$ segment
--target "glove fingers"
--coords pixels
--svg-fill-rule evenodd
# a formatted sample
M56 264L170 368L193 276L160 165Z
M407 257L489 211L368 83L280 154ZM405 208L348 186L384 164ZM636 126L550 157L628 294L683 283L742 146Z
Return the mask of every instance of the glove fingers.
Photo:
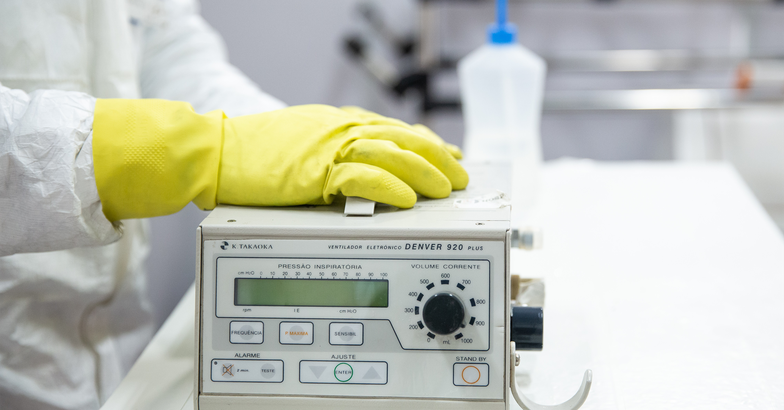
M445 148L454 158L458 159L458 160L463 158L462 150L456 145L448 143L445 143Z
M415 191L394 175L380 168L368 164L350 163L338 163L333 166L324 187L323 197L328 204L332 201L330 197L341 193L346 196L356 196L382 203L389 204L401 208L412 208L417 200Z
M407 128L412 129L426 138L446 149L451 155L457 159L462 159L463 157L461 149L455 145L447 143L439 136L426 126L421 124L410 125L404 121L383 116L356 106L345 106L340 108L343 111L360 117L369 125L395 125Z
M434 166L426 160L412 151L402 150L394 142L382 140L359 139L352 142L341 153L340 162L349 162L362 163L376 166L393 174L417 192L431 198L445 198L451 193L452 185L448 178Z
M445 148L409 128L389 125L369 125L353 127L348 132L353 134L350 139L375 139L392 141L401 149L414 152L432 164L448 178L454 190L464 189L467 185L469 180L467 172Z
M412 127L418 132L425 137L437 143L442 145L451 155L457 159L462 159L463 157L461 149L455 145L446 142L439 136L426 126L421 124L414 124Z

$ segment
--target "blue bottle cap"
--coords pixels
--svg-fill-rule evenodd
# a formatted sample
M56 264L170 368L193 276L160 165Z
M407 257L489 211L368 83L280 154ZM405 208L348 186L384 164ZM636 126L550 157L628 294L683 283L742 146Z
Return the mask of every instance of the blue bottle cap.
M496 0L496 22L488 27L488 42L495 44L508 44L516 41L517 30L515 25L507 22L507 0Z
M507 44L514 43L516 40L517 29L515 25L511 23L505 23L501 25L495 23L488 26L488 42L495 44Z

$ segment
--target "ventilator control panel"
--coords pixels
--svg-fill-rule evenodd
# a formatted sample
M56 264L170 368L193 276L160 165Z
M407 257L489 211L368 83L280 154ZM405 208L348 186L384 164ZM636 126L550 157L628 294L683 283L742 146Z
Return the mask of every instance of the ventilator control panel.
M354 320L387 322L401 349L452 350L483 351L489 349L490 261L484 260L401 259L383 258L349 259L258 257L218 257L217 261L216 318L292 317L313 320L339 319L348 317ZM339 334L341 338L352 337L345 344L355 343L362 338L362 331L355 334ZM301 339L299 344L312 343L312 330ZM298 344L293 339L283 343Z
M336 398L321 402L324 409L350 399L423 400L441 404L456 400L496 403L494 408L505 408L508 336L506 253L505 236L499 235L498 240L300 239L205 239L201 250L199 372L200 409L222 401L210 398L232 397L239 401L265 397L268 403L288 397L309 398Z

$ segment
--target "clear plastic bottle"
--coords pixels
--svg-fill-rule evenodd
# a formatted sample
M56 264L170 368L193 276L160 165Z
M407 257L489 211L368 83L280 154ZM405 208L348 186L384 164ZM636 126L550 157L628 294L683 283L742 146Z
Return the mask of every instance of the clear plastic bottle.
M497 0L497 22L488 28L488 42L458 62L458 70L466 131L463 147L466 161L478 161L507 162L512 164L512 227L518 227L533 206L538 193L542 156L540 130L541 108L546 69L544 60L516 42L516 29L513 24L507 22L507 0Z

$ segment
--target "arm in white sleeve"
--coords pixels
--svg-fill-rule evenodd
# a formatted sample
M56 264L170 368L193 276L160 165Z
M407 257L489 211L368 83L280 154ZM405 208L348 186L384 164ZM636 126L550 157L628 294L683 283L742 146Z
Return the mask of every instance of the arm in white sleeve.
M163 22L150 21L145 27L142 40L141 89L144 98L159 98L190 102L198 113L203 113L219 108L229 116L244 115L284 108L285 104L261 91L258 86L228 62L227 54L221 38L200 16L196 4L191 1L169 2Z
M91 137L95 99L84 93L47 90L36 91L28 95L20 90L13 90L0 85L0 257L17 253L50 251L107 244L119 239L120 233L103 214L94 178Z

